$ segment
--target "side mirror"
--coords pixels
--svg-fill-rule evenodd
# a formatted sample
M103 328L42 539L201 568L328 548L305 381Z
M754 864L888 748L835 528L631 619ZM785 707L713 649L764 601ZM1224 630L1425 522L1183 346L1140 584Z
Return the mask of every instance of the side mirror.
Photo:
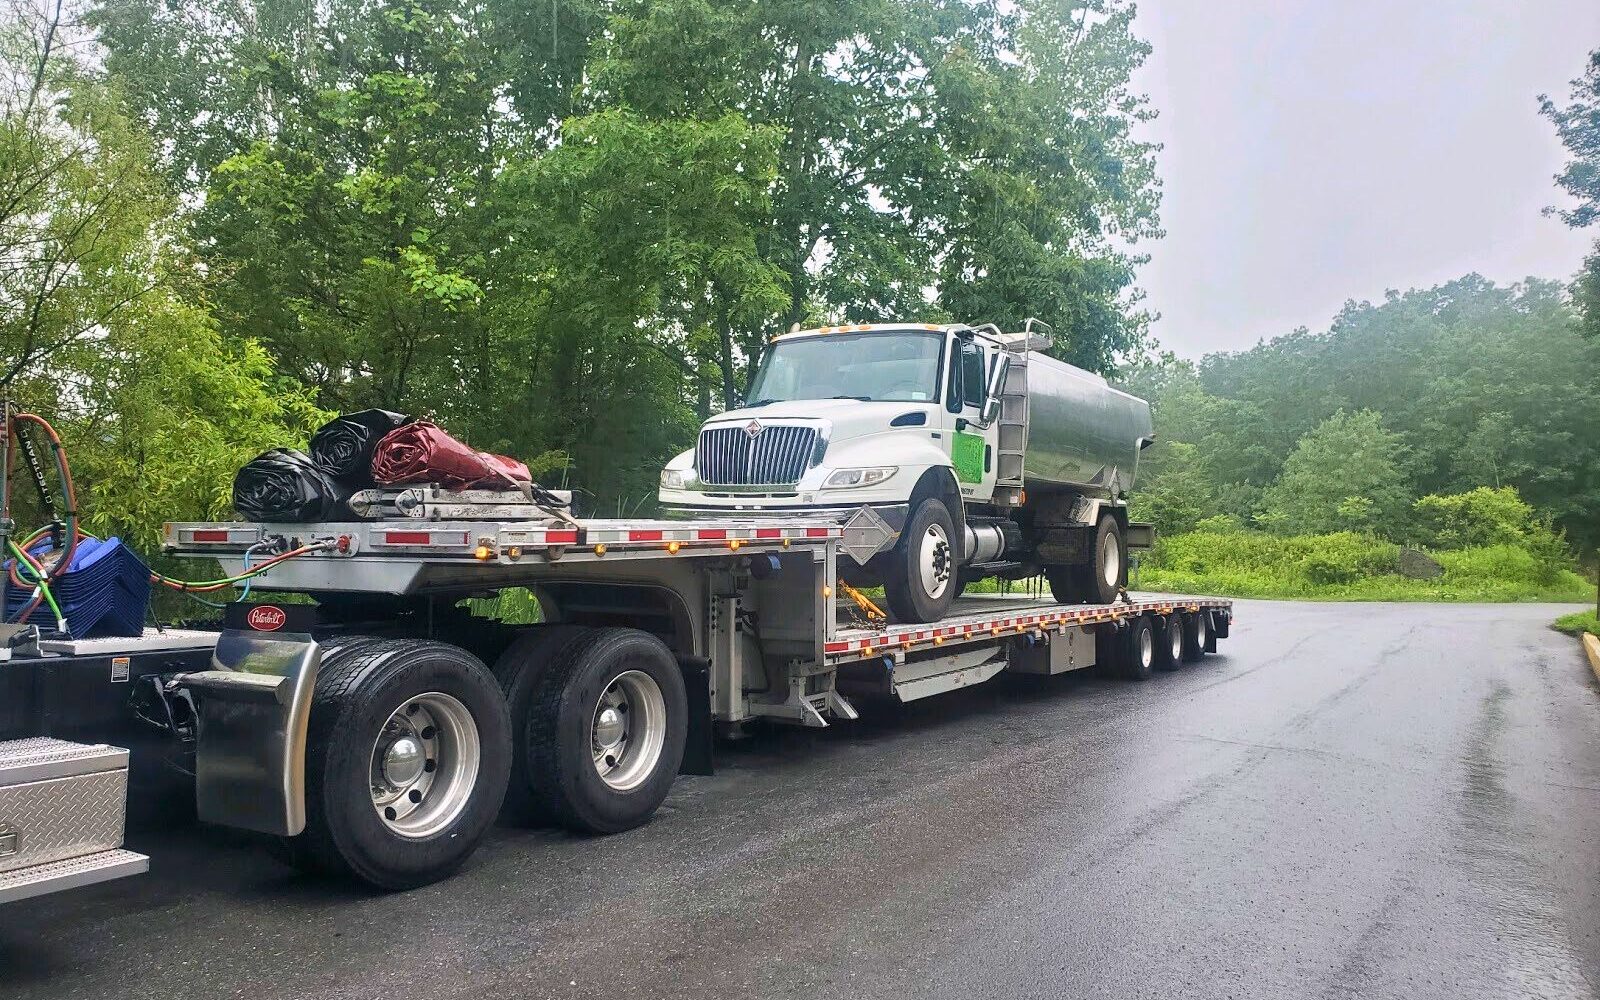
M1002 405L1002 396L1011 360L1008 354L1000 353L990 375L985 402L981 410L980 421L985 427L990 426L999 417Z

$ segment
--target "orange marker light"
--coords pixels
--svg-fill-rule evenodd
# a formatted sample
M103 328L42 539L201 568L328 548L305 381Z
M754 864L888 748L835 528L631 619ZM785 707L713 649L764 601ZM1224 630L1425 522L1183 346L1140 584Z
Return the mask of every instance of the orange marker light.
M681 546L679 541L669 541L666 547L667 551L672 554L676 554L679 550Z
M743 543L740 539L728 539L728 548L733 551L737 551Z
M599 543L594 546L593 551L598 556L602 556L606 553L607 549L606 545L603 543Z
M489 546L484 545L480 545L475 548L474 553L475 558L481 561L486 561L490 559L493 553Z

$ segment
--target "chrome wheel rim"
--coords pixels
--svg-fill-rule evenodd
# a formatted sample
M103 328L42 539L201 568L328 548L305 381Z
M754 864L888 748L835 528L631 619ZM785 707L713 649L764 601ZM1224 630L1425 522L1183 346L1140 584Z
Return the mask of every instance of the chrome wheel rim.
M1144 629L1140 631L1139 642L1139 653L1141 666L1149 666L1153 660L1153 638L1150 629Z
M661 757L666 735L666 708L664 695L654 678L641 670L626 670L612 680L598 698L591 719L591 749L594 765L600 778L613 790L626 791L639 786L653 773Z
M920 539L918 551L918 570L923 591L928 597L936 600L941 597L950 585L954 566L953 552L945 529L940 524L930 524Z
M1116 588L1120 582L1120 545L1115 535L1109 535L1107 539L1107 543L1102 554L1101 563L1102 578L1109 587Z
M1168 632L1169 650L1171 658L1175 661L1181 659L1183 648L1182 623L1179 617L1175 616L1169 621Z
M454 696L440 692L429 692L406 699L391 714L375 740L369 763L371 800L380 819L392 832L409 839L420 839L442 831L458 817L470 801L481 762L481 745L476 724L468 708Z

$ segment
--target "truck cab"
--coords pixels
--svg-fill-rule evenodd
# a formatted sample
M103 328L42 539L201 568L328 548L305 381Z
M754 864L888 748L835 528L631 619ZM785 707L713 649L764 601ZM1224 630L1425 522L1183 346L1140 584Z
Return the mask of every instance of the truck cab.
M998 402L996 376L1007 355L1004 346L992 337L966 326L876 324L818 328L775 338L753 377L746 406L714 416L703 427L696 447L673 458L661 476L660 500L667 509L685 512L832 510L847 512L871 506L897 531L903 526L911 493L930 471L950 472L956 495L964 501L988 503L995 493Z

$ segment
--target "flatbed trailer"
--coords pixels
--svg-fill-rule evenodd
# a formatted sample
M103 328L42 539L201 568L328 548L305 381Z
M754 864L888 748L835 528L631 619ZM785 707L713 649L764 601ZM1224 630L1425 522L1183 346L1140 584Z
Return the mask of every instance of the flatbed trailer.
M627 520L431 520L412 518L319 524L175 523L165 526L165 549L173 555L217 559L231 575L274 553L305 551L252 580L252 601L232 604L220 633L148 633L144 639L49 649L5 663L0 680L26 692L0 735L133 743L133 794L167 781L188 782L199 819L282 837L291 862L396 890L446 877L469 856L502 808L514 820L612 834L647 821L680 773L710 773L715 736L762 722L821 727L856 716L864 699L911 701L982 683L1005 671L1050 675L1097 665L1133 680L1205 655L1229 632L1232 602L1217 598L1135 594L1105 605L1065 605L1030 596L968 595L937 623L885 623L844 593L838 566L851 550L877 551L877 519ZM526 590L536 600L540 620L525 624L482 618L470 600ZM93 720L62 704L70 686Z

